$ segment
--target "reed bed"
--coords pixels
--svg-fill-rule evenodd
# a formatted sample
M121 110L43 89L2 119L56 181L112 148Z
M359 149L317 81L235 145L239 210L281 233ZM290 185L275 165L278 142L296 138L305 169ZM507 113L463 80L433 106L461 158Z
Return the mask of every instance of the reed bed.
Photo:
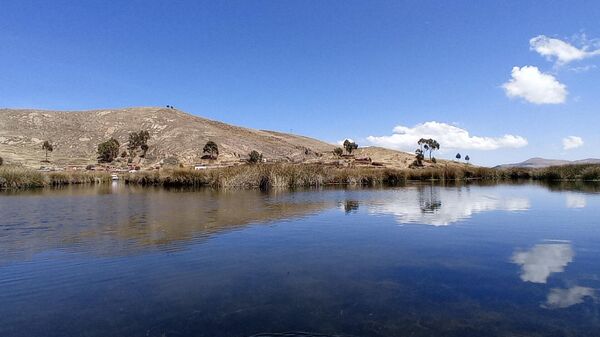
M379 186L397 186L410 181L465 181L469 180L496 181L530 180L549 181L600 181L600 165L570 165L537 169L514 168L510 169L497 169L469 166L442 166L412 169L399 169L368 167L336 167L319 165L275 164L259 164L201 170L181 169L163 169L159 171L144 171L126 174L122 178L126 184L152 186L179 187L199 187L203 186L222 189L235 188L259 188L263 189L280 188L314 187L330 185ZM0 189L17 189L78 184L97 184L110 182L111 178L108 173L80 172L53 172L45 173L21 167L0 166Z
M264 189L275 188L311 187L329 185L352 185L375 186L379 185L394 186L413 180L443 180L494 179L500 178L496 170L476 167L450 168L445 167L401 170L385 168L357 167L342 168L316 165L272 164L250 165L196 171L188 169L161 170L160 172L141 172L125 175L125 183L134 184L164 186L206 186L216 188L260 188Z
M0 166L0 189L17 189L38 188L50 186L59 186L77 184L97 184L106 183L111 180L110 174L106 173L86 172L43 172L18 166Z

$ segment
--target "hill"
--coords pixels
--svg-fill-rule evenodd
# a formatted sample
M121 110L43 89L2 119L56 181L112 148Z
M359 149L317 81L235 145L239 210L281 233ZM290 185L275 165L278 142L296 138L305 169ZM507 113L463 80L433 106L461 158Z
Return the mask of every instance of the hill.
M149 149L144 164L156 162L172 157L189 164L196 162L201 159L203 147L209 139L217 143L220 151L219 162L238 161L254 149L262 153L265 158L288 161L303 161L317 158L324 152L331 152L335 145L306 137L271 131L257 130L234 126L188 114L175 109L151 107L64 112L56 111L12 109L0 109L0 155L8 162L17 162L29 166L40 166L40 161L44 159L44 152L41 147L43 141L50 140L54 146L54 150L51 154L51 161L56 165L73 164L87 164L96 162L96 150L99 143L113 137L121 143L121 150L125 150L129 132L148 130L150 134Z
M553 166L559 166L577 164L600 164L600 159L595 159L591 158L579 160L571 161L566 160L548 159L535 157L519 163L506 164L499 165L493 168L543 168Z

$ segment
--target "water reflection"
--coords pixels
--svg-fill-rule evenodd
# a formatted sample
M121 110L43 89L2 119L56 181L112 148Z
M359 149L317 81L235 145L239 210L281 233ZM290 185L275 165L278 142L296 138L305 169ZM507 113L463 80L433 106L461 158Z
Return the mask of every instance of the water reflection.
M357 200L345 200L343 203L343 208L346 214L347 213L354 213L358 211L359 207L359 201Z
M552 243L538 244L529 250L525 251L518 251L513 254L512 258L512 262L521 266L521 278L524 282L541 283L546 283L549 277L553 273L558 273L563 272L566 266L573 261L574 253L570 243L560 242L554 242Z
M475 214L490 211L524 211L530 208L530 202L527 197L505 196L498 194L491 189L481 188L472 189L467 187L449 188L443 188L431 186L421 186L414 188L407 188L396 191L384 200L377 200L370 205L370 212L376 214L392 214L398 223L414 223L438 226L444 226L470 218Z
M259 223L296 218L319 212L336 204L331 200L319 199L313 200L305 199L305 194L281 192L265 194L258 191L219 192L208 190L175 190L131 188L116 183L96 189L74 187L60 190L29 192L3 199L0 208L2 219L0 223L0 263L7 259L26 258L38 252L64 247L70 250L93 250L99 254L117 254L135 251L145 247L168 247L172 250L178 249L177 243L204 239L215 233L239 228L252 223Z
M586 198L585 195L581 194L573 193L567 193L566 196L566 207L569 208L585 208L587 204Z
M286 331L310 331L320 336L345 335L368 337L403 336L563 336L596 337L600 327L595 290L600 288L599 235L596 209L600 196L586 194L587 207L575 212L565 209L565 193L551 193L538 185L432 187L424 185L390 189L346 189L281 192L141 189L112 185L104 187L18 193L0 198L0 336L20 337L105 336L250 336L267 331L280 336ZM460 226L433 229L426 226L398 227L396 221L441 224L461 222ZM547 237L566 239L570 241L540 241Z
M551 289L550 293L548 294L546 302L541 307L552 309L559 308L566 308L578 304L583 303L586 297L594 298L594 289L587 287L578 286L574 286L567 289L555 288Z

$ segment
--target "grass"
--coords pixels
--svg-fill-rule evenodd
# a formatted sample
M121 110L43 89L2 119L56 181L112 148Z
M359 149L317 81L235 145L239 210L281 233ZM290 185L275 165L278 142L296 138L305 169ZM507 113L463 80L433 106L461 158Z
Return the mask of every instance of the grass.
M126 184L153 186L177 187L182 186L198 187L202 186L225 189L230 188L284 188L313 187L329 185L382 186L397 186L409 181L450 181L477 180L492 181L527 180L554 181L600 181L600 165L572 165L535 169L497 169L469 166L442 166L417 169L398 169L367 167L343 168L319 165L269 164L259 164L202 170L180 169L165 169L158 171L139 172L125 175L124 180ZM17 189L67 185L105 183L111 180L109 173L73 172L56 172L44 173L16 166L0 166L0 189Z
M0 189L17 189L38 188L50 186L58 186L76 184L96 184L109 182L112 179L108 173L74 172L50 172L46 173L18 166L0 166Z
M492 180L501 179L497 170L469 166L461 167L447 167L398 170L400 169L360 167L350 168L342 168L318 165L265 164L263 165L250 165L197 171L186 169L162 170L158 172L139 172L125 176L125 183L132 184L167 186L206 186L216 188L284 188L307 187L330 185L352 185L375 186L379 185L394 186L410 181L439 180L443 181L452 180L485 179Z

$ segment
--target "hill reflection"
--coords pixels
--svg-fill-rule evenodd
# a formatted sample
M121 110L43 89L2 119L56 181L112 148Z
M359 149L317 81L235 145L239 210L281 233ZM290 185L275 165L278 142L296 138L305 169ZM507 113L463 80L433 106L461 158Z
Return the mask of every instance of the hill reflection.
M171 190L142 188L101 186L93 188L71 188L24 193L5 198L0 205L0 213L3 217L0 227L0 244L3 248L0 254L0 260L26 257L39 252L55 249L77 250L80 246L100 254L121 253L145 248L167 246L171 249L177 249L177 242L204 239L217 232L233 230L253 223L262 223L302 217L336 205L334 201L318 200L314 201L306 199L304 194L285 192L264 194L258 191L235 191L229 192L206 190Z

